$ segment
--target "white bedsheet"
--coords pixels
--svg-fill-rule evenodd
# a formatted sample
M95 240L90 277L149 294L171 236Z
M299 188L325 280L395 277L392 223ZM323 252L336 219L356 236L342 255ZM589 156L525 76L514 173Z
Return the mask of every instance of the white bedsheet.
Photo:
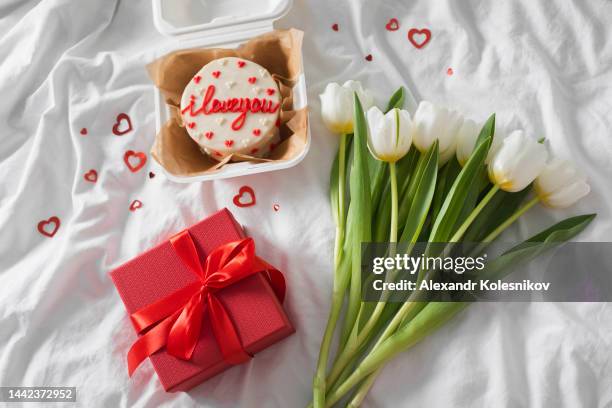
M380 104L401 83L413 91L417 100L424 98L456 107L480 121L495 110L500 124L547 138L554 153L574 160L588 175L593 192L577 206L566 211L531 210L510 234L522 238L565 216L595 211L600 215L580 239L602 241L612 239L612 4L608 1L525 2L451 1L387 2L296 0L290 13L276 24L280 28L296 27L305 31L304 56L309 95L313 141L311 151L301 164L289 170L222 181L185 185L170 183L159 173L149 179L150 163L138 173L129 172L121 160L126 149L148 151L155 135L153 89L143 68L158 47L169 42L153 28L150 1L0 0L0 386L77 386L79 407L165 406L252 407L302 407L309 401L311 380L331 294L331 251L334 231L327 201L328 171L338 142L322 127L317 96L327 82L358 78L374 89ZM116 266L223 206L228 206L255 239L261 255L284 271L290 285L286 307L298 330L294 336L187 393L164 393L148 361L129 380L124 357L135 337L122 304L107 274ZM602 304L480 304L471 307L439 332L387 366L365 403L367 407L429 406L434 407L612 407L612 307ZM426 27L432 30L432 41L420 51L409 45L406 34L410 27ZM258 204L249 208L236 208L231 200L241 185L253 186ZM119 138L110 132L116 116L123 111L130 116L135 130ZM62 224L53 239L36 231L39 221L58 216ZM395 32L385 31L385 23L395 16L402 26ZM95 168L100 176L95 184L84 181L83 174ZM144 205L133 213L127 209L134 198Z

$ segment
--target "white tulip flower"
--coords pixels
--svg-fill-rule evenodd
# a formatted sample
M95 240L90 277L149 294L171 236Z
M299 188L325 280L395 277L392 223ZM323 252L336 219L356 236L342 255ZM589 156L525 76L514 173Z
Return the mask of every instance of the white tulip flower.
M544 145L525 135L523 131L518 130L511 133L508 137L504 139L499 149L492 159L488 166L489 177L492 183L498 186L504 191L515 192L522 190L538 177L544 168L547 160L548 154Z
M408 111L395 108L384 114L378 107L372 107L367 111L368 135L368 147L373 156L379 160L391 163L394 163L400 159L409 151L412 140L412 121Z
M342 86L336 83L329 83L326 87L324 93L320 95L322 117L325 124L329 130L337 134L348 134L353 132L354 121L353 96L354 92L356 92L365 111L375 103L370 92L362 87L361 82L350 80L345 82Z
M552 158L546 165L543 170L534 182L534 189L538 197L543 204L549 207L556 208L565 208L572 205L591 191L585 175L572 165L569 161L556 158Z
M466 164L468 160L475 148L477 139L482 128L482 125L477 123L470 119L465 119L458 132L457 137L456 157L462 167ZM489 164L493 157L499 149L502 143L503 139L498 129L496 129L493 136L487 157L485 160L485 164Z
M455 111L436 106L430 102L426 101L421 101L413 118L413 142L416 148L422 153L426 152L431 146L435 140L439 140L440 162L441 165L445 163L455 154L457 138L457 134L463 122L463 116Z

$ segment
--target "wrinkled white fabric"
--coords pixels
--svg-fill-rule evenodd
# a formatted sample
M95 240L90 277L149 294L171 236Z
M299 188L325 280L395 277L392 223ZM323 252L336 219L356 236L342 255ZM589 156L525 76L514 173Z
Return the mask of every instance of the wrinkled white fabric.
M149 179L150 163L138 173L129 173L122 161L125 150L149 151L155 132L153 88L143 68L158 48L171 42L153 27L150 1L0 0L0 374L0 385L76 385L79 407L169 406L244 407L302 407L309 401L311 380L330 301L332 280L331 263L334 230L327 197L328 174L337 143L320 121L318 96L327 82L358 79L375 92L380 106L397 86L404 84L416 97L448 106L481 123L494 110L501 126L545 137L555 155L573 160L587 175L593 191L574 208L556 211L534 207L508 235L508 239L524 238L566 215L597 211L597 220L578 239L601 241L612 239L612 139L612 4L608 1L526 2L450 1L391 2L296 0L290 13L276 24L305 30L304 60L311 111L312 148L303 162L292 169L228 180L185 185L168 182L161 173ZM286 307L298 331L295 335L187 393L164 393L149 362L143 364L132 379L127 378L125 355L135 337L122 304L107 274L116 266L223 206L228 206L255 239L260 254L286 273L289 289ZM426 341L388 365L365 402L366 407L430 406L435 407L612 407L612 310L609 304L563 304L480 304L472 306ZM241 185L250 185L256 191L257 205L238 209L231 201ZM406 32L412 27L432 29L431 42L418 51L408 42ZM110 132L117 113L129 113L135 130L119 138ZM53 238L44 237L35 229L38 222L54 215L61 219L61 227ZM86 183L82 175L93 167L100 175L96 184ZM390 17L399 19L399 31L384 30ZM134 198L145 205L134 213L127 209Z

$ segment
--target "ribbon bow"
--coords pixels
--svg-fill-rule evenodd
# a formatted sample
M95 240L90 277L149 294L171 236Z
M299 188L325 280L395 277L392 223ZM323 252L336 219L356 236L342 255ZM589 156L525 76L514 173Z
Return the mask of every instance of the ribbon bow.
M134 326L139 334L143 334L132 346L128 353L128 370L130 377L142 361L165 346L168 353L183 360L190 360L200 336L204 313L209 313L213 333L225 361L230 364L240 364L251 358L242 345L235 327L223 305L216 297L217 291L247 277L260 272L267 272L267 277L278 298L282 303L285 293L285 283L282 273L256 256L254 241L250 238L224 244L211 252L202 266L192 236L186 230L171 238L170 243L183 262L199 279L183 288L137 311L130 316Z

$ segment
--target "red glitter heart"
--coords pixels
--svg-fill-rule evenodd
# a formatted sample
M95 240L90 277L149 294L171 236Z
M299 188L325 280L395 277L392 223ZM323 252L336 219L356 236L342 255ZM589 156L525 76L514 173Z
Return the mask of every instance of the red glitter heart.
M399 21L395 18L391 18L385 26L385 28L389 31L395 31L399 29Z
M145 164L147 160L146 154L142 152L136 152L131 150L127 150L124 155L124 162L130 171L135 173L141 169ZM134 163L133 162L135 158L138 162Z
M215 132L209 131L205 133L205 137L210 140L211 139L213 138L214 134L214 133Z
M337 32L338 30L339 32L339 25L336 23L334 23L331 28L332 28L332 30Z
M219 78L219 77L221 73L220 71L216 71L212 72L213 77L218 78Z
M446 72L448 74L446 75L452 76L454 73L453 69L449 67Z
M97 181L98 175L96 170L92 169L90 170L84 174L84 179L89 182L95 183Z
M197 77L196 75L193 79L193 80L196 84L200 84L198 83L200 82L202 78L199 74Z
M274 204L273 206L273 210L277 212L278 212L280 208L279 204Z
M187 126L191 129L195 128L196 124L195 122L189 122Z
M80 130L80 134L83 135L87 135L88 133L88 132L87 128L83 128Z
M133 212L138 209L143 207L143 203L139 200L133 200L129 207L129 210Z
M120 136L126 134L132 130L132 125L130 117L126 113L121 113L117 115L115 124L113 125L112 130L113 134Z
M252 206L256 204L256 199L254 190L248 186L243 186L239 188L239 193L233 197L233 203L238 207L248 207Z
M249 83L254 84L256 82L257 78L255 77L249 77L248 80Z
M262 133L261 132L260 129L255 129L252 131L253 135L258 136Z
M275 94L276 90L272 88L268 88L266 91L269 96L270 94L270 96Z
M43 235L50 238L54 236L58 230L61 224L60 220L57 216L53 216L48 219L40 221L37 226L38 231ZM51 227L51 229L48 228Z
M373 58L371 54L367 54L369 55L365 56L365 60L369 62L372 61Z
M419 29L413 28L408 31L408 39L412 44L415 48L420 49L424 47L431 39L431 32L428 28Z
M240 59L237 63L238 67L241 68L245 66L246 64L247 63L241 60Z
M155 177L156 176L154 172L149 172L149 178L151 179Z
M228 139L226 140L225 140L224 144L226 145L224 146L230 147L234 144L234 140Z

